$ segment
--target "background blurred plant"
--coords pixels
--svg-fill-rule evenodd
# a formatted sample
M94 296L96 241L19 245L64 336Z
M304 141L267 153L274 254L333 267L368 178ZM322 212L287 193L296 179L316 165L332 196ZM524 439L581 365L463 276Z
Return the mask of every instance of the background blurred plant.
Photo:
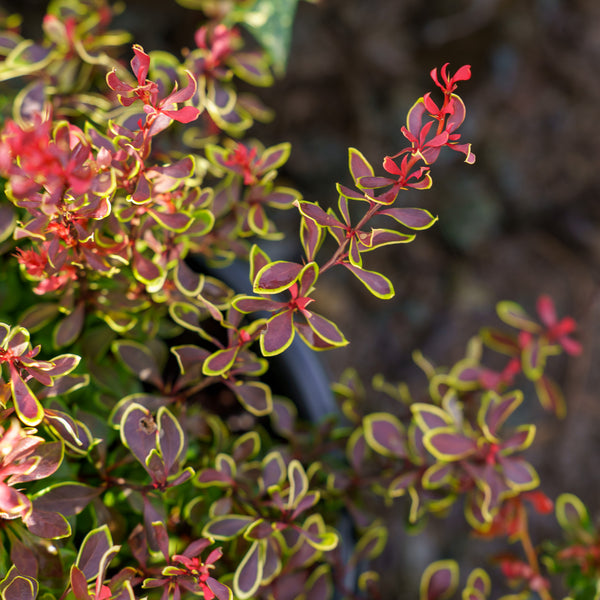
M317 352L349 343L338 325L312 309L322 276L336 266L351 272L376 299L392 299L395 290L388 276L365 267L367 253L383 246L408 243L438 220L429 210L404 206L405 191L430 189L434 165L445 148L459 152L470 165L476 158L459 131L467 111L455 88L472 75L468 64L451 73L447 64L430 72L437 89L414 102L402 131L407 146L382 161L386 176L379 176L361 151L350 148L348 164L354 187L337 183L337 208L323 208L280 181L279 172L291 153L288 142L267 147L246 135L253 123L272 115L253 94L237 92L242 83L267 87L284 65L295 3L185 1L205 12L193 39L196 47L177 56L134 44L129 68L119 60L130 35L110 29L115 9L102 0L60 0L50 3L40 42L23 38L15 15L6 16L0 44L3 103L0 167L6 195L0 204L0 395L2 427L0 588L3 598L134 598L138 597L279 598L377 597L377 577L368 564L384 551L388 534L380 507L406 497L407 523L414 530L428 516L445 517L454 505L463 505L466 528L482 536L518 541L522 551L498 557L503 575L521 593L553 598L549 574L564 572L571 595L594 598L596 536L582 503L571 495L558 498L556 514L569 539L534 547L527 511L550 512L553 503L539 490L539 474L522 454L534 441L536 425L515 421L525 396L518 382L532 381L541 404L561 417L567 408L558 386L544 371L549 356L580 353L572 318L559 319L548 296L539 298L537 321L513 301L499 304L498 316L517 332L486 328L469 342L465 357L449 368L436 367L418 353L413 356L430 383L416 398L405 387L376 376L372 386L396 402L393 412L372 411L364 387L352 369L334 386L342 412L319 423L303 423L292 401L274 394L263 378L272 357L285 351L297 335ZM445 598L457 588L458 564L447 561L432 564L422 577L422 598ZM283 238L271 208L298 213L300 238L295 260L273 255ZM252 294L232 290L218 271L237 259L247 260ZM467 578L464 597L490 594L490 577L477 569ZM342 512L351 517L356 535L351 550L338 528ZM257 47L236 25L246 25L263 45ZM488 363L484 348L506 358ZM199 256L206 269L193 268Z

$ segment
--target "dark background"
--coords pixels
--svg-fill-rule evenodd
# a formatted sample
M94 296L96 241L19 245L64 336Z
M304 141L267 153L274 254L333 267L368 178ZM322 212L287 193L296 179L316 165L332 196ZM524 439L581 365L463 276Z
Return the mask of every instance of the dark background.
M393 281L398 295L391 301L374 300L346 270L321 279L315 308L338 323L351 342L348 348L321 355L333 378L354 364L367 383L377 371L394 381L407 380L416 396L424 389L424 378L411 362L411 351L417 347L436 363L449 365L463 355L465 343L481 326L496 323L494 304L503 298L519 302L533 314L536 297L546 292L555 299L560 314L571 314L579 321L584 356L555 362L552 374L561 382L567 399L568 415L561 423L542 413L531 392L521 409L524 420L535 419L539 426L535 446L529 455L541 476L543 488L552 498L562 491L577 493L597 516L600 486L598 410L600 301L598 293L600 152L600 3L596 0L323 0L317 5L299 2L287 75L272 88L258 91L262 99L277 112L275 120L252 131L266 144L290 141L294 149L283 175L311 201L327 205L337 202L335 182L351 183L347 168L347 147L357 147L379 168L384 157L406 147L400 129L414 100L433 87L428 71L449 61L451 71L471 63L473 76L458 89L468 108L462 138L472 142L478 160L472 167L463 163L460 155L448 152L434 165L432 190L405 194L407 206L421 206L440 216L439 222L410 245L389 247L367 256L366 268L383 271ZM481 563L480 555L493 549L491 543L468 541L460 516L450 521L448 532L434 521L418 539L403 533L403 512L397 508L388 515L393 543L380 560L385 598L415 598L419 574L432 559L459 557L465 570ZM165 48L177 53L180 46L191 45L197 15L170 2L129 1L117 25L130 30L146 50ZM24 0L0 5L26 13L33 23L47 3ZM538 523L538 536L553 533L553 517L547 517ZM37 38L40 28L25 32ZM373 396L373 409L382 401Z
M355 365L367 383L376 371L395 381L406 380L417 397L424 389L424 378L410 360L412 349L419 348L436 363L448 365L463 355L465 342L483 325L496 324L495 304L504 298L519 302L534 315L536 298L544 292L554 297L559 313L576 317L585 351L581 358L555 361L551 371L564 388L569 414L561 423L542 412L531 389L520 411L523 420L534 419L539 429L529 457L538 470L544 491L553 499L563 490L577 494L587 503L594 518L600 514L598 374L600 307L598 292L599 235L600 137L595 127L600 113L600 5L597 1L519 0L428 1L410 0L328 0L317 6L300 3L287 76L267 96L279 115L268 131L274 141L290 140L294 148L287 171L307 199L325 204L337 202L334 182L352 183L347 170L347 146L358 147L378 168L385 154L394 154L406 145L400 131L412 103L432 86L428 71L449 61L451 70L471 63L473 78L458 89L468 108L462 138L472 142L478 162L466 166L458 154L448 153L432 168L433 189L407 195L406 205L421 206L440 216L439 223L406 246L392 246L366 256L366 268L380 269L392 279L398 295L391 301L374 300L346 271L320 281L319 302L323 312L336 321L352 342L349 347L323 356L335 377L349 364ZM394 508L388 515L392 543L380 561L385 598L415 598L418 579L429 560L459 557L464 576L473 566L486 566L485 557L496 548L491 542L469 540L459 514L444 526L433 520L418 539L403 533L403 511ZM552 515L536 522L536 540L557 533ZM381 405L374 395L374 410Z

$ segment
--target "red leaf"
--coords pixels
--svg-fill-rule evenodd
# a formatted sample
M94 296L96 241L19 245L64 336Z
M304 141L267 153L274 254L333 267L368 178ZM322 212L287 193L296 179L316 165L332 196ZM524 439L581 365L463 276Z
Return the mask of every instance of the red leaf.
M83 572L77 566L73 565L71 567L70 578L72 590L76 600L91 600L91 597L88 592L87 580Z

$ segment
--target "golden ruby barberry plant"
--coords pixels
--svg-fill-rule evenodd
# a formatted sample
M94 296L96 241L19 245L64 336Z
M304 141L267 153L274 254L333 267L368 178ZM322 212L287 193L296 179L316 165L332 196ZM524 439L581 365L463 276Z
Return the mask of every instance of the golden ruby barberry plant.
M385 550L388 532L380 517L382 504L397 504L413 530L428 517L443 519L454 504L462 505L467 531L521 545L497 558L499 578L517 590L511 597L560 598L554 574L563 574L567 593L577 599L597 598L599 536L582 502L568 493L556 499L557 520L565 532L564 541L534 541L528 518L532 510L545 515L554 508L525 452L535 440L536 424L519 422L520 405L529 400L521 384L530 380L543 407L561 417L567 403L546 370L547 359L562 352L580 354L574 319L558 317L551 298L541 294L535 319L513 301L497 305L504 329L486 328L470 340L464 358L449 367L436 367L417 351L413 356L429 383L417 395L376 375L368 392L350 367L333 387L340 411L312 424L299 417L293 389L288 400L272 389L265 375L296 338L315 351L334 349L349 343L337 325L320 313L315 292L330 269L342 267L379 299L392 299L395 291L387 275L366 268L369 253L383 246L408 243L438 220L427 209L404 205L404 191L430 189L438 156L451 149L473 165L475 156L459 131L467 112L455 90L472 75L468 64L452 71L447 64L430 72L436 91L426 93L408 110L404 149L383 158L381 175L358 149L349 149L350 185L338 183L333 204L325 208L280 183L279 172L292 150L285 142L267 148L248 134L253 122L271 115L256 96L238 92L238 80L258 87L272 84L272 68L282 64L269 23L256 30L253 3L239 2L221 9L204 0L186 1L198 9L199 27L182 57L146 50L123 32L110 29L115 9L103 0L53 0L43 21L43 40L23 39L16 15L4 16L0 44L2 93L0 169L4 192L0 202L0 591L3 600L255 599L378 598L377 577L369 563ZM458 563L442 559L426 568L419 591L423 600L447 599L460 586ZM267 255L262 242L282 239L273 209L295 211L299 221L298 257L293 261ZM479 567L462 580L462 597L480 600L491 596L491 576ZM247 265L251 293L234 288L222 269L235 260ZM371 397L376 392L397 401L393 412L373 412ZM240 28L248 26L264 45L254 47ZM266 2L276 12L287 3Z

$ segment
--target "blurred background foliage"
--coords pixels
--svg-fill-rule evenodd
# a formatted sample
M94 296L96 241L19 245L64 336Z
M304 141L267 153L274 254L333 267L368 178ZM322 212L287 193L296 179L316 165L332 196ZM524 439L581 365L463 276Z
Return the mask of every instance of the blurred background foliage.
M421 206L440 216L440 222L408 246L385 249L368 257L366 267L381 270L393 280L398 296L388 303L372 298L344 272L322 280L317 301L321 311L337 323L352 342L349 347L322 355L333 378L351 363L367 381L379 371L392 380L406 380L416 396L423 392L425 379L410 358L416 347L437 364L449 364L462 356L467 339L483 325L495 324L495 303L503 298L517 301L533 313L536 296L546 292L555 299L559 314L570 314L578 320L585 357L558 364L554 375L564 387L569 413L561 423L541 413L533 399L522 409L538 422L537 447L530 459L538 468L545 491L552 497L562 490L578 494L596 516L600 515L600 472L597 468L600 372L594 365L600 357L600 299L598 292L600 257L600 136L596 130L600 111L600 2L593 0L322 0L298 3L286 72L271 89L260 90L261 97L277 114L271 123L255 127L251 133L268 145L290 140L294 149L283 173L307 200L327 205L337 201L334 182L350 183L347 168L347 147L358 147L375 166L406 144L399 130L413 101L433 86L428 71L449 61L451 70L471 63L473 75L459 90L468 110L462 138L471 141L478 162L468 167L452 152L436 165L432 190L406 194L406 206ZM381 558L383 571L390 573L385 597L416 597L416 580L429 560L458 557L465 571L490 550L490 543L465 540L460 517L448 533L430 525L418 546L403 533L403 515L390 514L392 548ZM198 14L172 0L128 0L115 26L129 30L146 49L166 49L178 55L181 47L192 46ZM46 2L35 0L0 0L0 7L26 15L24 34L37 38ZM540 537L553 531L552 517L538 524Z

